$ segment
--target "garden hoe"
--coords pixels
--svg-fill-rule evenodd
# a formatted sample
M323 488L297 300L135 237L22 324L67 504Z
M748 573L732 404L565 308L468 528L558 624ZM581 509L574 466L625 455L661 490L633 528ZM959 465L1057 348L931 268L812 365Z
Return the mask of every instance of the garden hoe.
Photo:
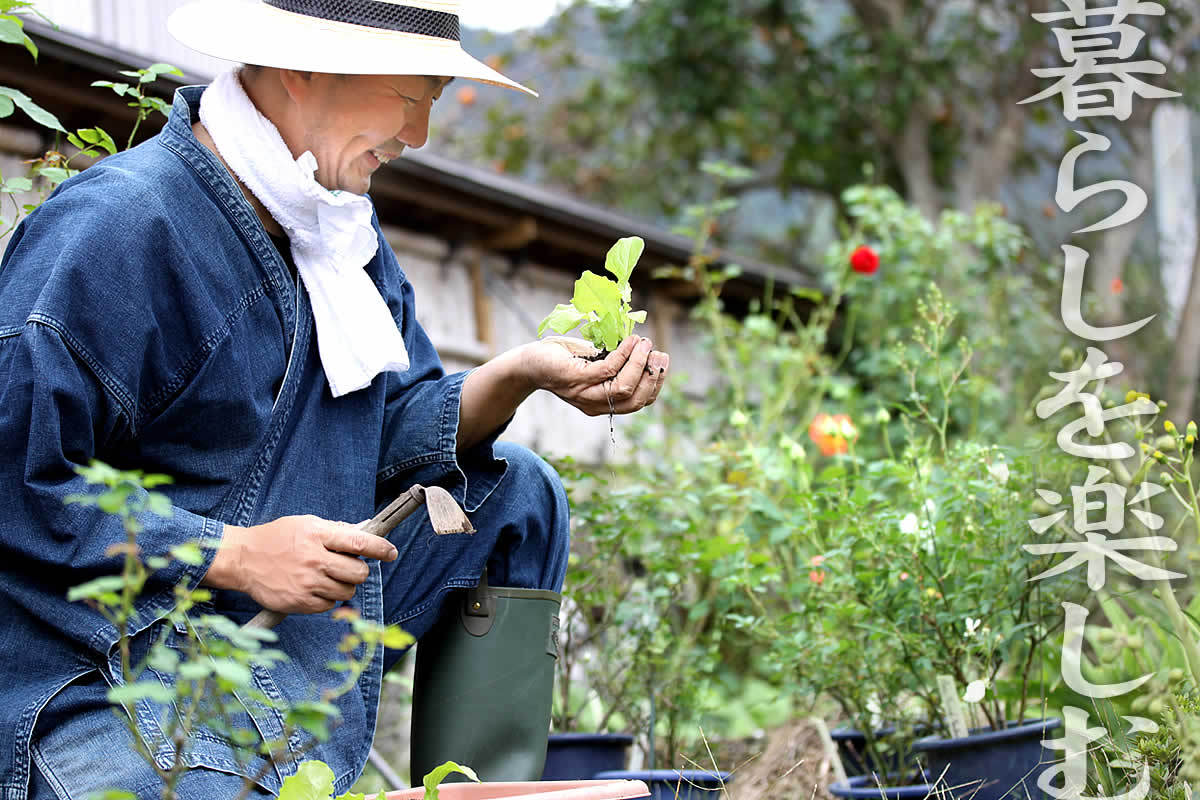
M415 484L373 518L360 525L361 530L384 538L401 522L423 506L427 507L430 520L435 533L441 535L460 533L474 534L475 530L466 515L447 491L439 487L425 487ZM264 609L243 627L270 629L279 623L288 615Z

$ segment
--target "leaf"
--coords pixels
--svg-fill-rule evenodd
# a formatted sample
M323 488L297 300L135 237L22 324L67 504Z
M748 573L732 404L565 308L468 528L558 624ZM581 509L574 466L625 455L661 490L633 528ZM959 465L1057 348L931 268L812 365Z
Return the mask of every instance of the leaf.
M251 682L251 670L246 666L231 659L214 659L212 666L216 676L238 687L245 686Z
M402 649L415 643L415 639L413 636L396 625L390 625L384 630L382 642L385 647L391 649Z
M4 182L0 188L0 192L9 193L27 192L33 190L33 182L29 178L19 177L11 178Z
M131 87L128 83L116 83L108 81L96 81L90 85L94 87L109 88L119 96L123 97L129 92Z
M30 98L20 91L6 87L0 87L0 95L8 98L19 108L25 112L32 120L44 126L64 133L68 133L54 115L39 106Z
M462 774L474 782L480 782L478 777L472 769L458 764L452 761L448 761L424 776L423 783L425 791L424 800L438 800L439 794L438 785L452 773Z
M618 285L613 281L589 271L585 271L575 284L575 292L572 302L576 309L584 313L593 312L600 316L610 314L619 309L620 299L620 291Z
M0 95L0 118L4 118L13 114L15 110L15 104L8 98Z
M607 253L605 267L610 272L616 276L619 282L627 283L633 270L644 251L644 240L635 236L620 239Z
M38 170L38 175L45 178L55 185L62 183L74 175L77 171L56 167L46 167Z
M0 43L24 45L36 60L38 54L36 46L23 30L23 23L18 19L10 16L0 17Z
M645 323L647 316L647 311L643 310L628 313L628 318L637 324Z
M88 800L137 800L137 796L130 791L113 789L99 791L88 794Z
M143 681L139 682L112 687L107 691L107 699L112 703L122 705L130 704L144 699L163 704L174 702L175 693L158 681Z
M155 78L164 74L170 74L182 77L183 73L173 65L164 63L156 63L146 68L145 72Z
M569 332L588 319L588 314L579 311L573 304L558 304L554 309L539 326L537 334L540 338L548 328L561 335Z
M69 602L75 602L81 599L97 597L101 594L120 591L124 586L124 577L117 575L110 575L97 578L80 585L73 587L68 591L67 598Z
M335 777L332 769L322 762L314 760L303 762L299 767L296 773L286 778L281 785L278 800L327 800L332 796Z
M623 329L619 317L615 314L605 314L595 324L592 331L592 341L599 347L612 351L618 348L623 338Z

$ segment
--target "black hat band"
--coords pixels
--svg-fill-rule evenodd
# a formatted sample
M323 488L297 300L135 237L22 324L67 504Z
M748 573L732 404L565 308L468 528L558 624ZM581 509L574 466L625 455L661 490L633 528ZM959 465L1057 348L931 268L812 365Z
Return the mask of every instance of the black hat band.
M264 0L267 4L281 10L326 20L433 37L456 41L460 41L460 27L459 18L456 14L373 0Z

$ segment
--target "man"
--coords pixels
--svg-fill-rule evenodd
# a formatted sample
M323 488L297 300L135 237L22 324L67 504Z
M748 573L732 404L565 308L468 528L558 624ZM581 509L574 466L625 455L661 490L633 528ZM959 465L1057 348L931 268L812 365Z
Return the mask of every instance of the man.
M414 295L364 196L379 165L425 142L431 105L455 76L526 90L460 50L456 3L409 0L207 0L183 8L171 19L172 34L198 50L252 66L180 92L163 133L69 181L16 231L0 270L0 629L5 699L0 711L0 798L80 798L110 786L158 798L161 783L107 703L107 688L122 681L116 629L91 608L64 600L69 587L118 569L109 548L125 539L117 520L63 499L88 490L74 468L91 460L174 475L171 518L147 517L139 544L145 556L197 539L221 539L198 566L177 562L151 577L130 622L135 657L156 637L176 644L182 633L163 628L175 583L213 587L212 609L243 623L263 608L291 614L275 629L288 663L254 672L255 686L267 696L299 701L345 678L326 669L348 627L328 612L343 603L371 620L400 625L422 640L414 692L423 722L415 731L413 777L446 758L470 764L487 780L536 778L545 752L555 615L568 546L566 501L557 477L536 455L495 439L528 395L545 388L589 414L631 413L655 401L670 359L634 336L596 364L575 358L561 341L532 342L465 374L447 376L415 316ZM223 736L196 730L187 748L179 798L235 797L245 775L267 796L306 757L331 765L339 794L357 779L371 746L382 674L401 654L388 651L337 704L341 723L327 744L295 735L281 761L238 763ZM413 483L445 485L472 516L474 535L434 536L423 513L412 517L384 541L348 524L368 517ZM175 753L159 727L163 708L143 701L135 714L140 743L168 767ZM247 701L238 723L269 741L284 731L279 712ZM469 610L460 593L477 585Z

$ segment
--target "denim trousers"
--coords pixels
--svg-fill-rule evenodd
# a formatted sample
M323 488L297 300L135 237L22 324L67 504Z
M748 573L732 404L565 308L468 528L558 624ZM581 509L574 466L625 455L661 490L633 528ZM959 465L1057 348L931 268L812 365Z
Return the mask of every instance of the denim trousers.
M509 463L500 485L471 516L476 534L434 535L424 510L404 521L388 537L401 553L395 561L382 565L384 622L401 626L419 640L434 624L448 592L474 585L486 566L490 585L560 591L566 570L569 545L568 504L559 477L544 461L525 448L506 443L496 443L495 454ZM114 787L134 793L139 800L159 800L162 783L152 768L136 753L129 733L111 708L96 707L35 735L29 800L84 800L93 792ZM179 800L232 800L241 790L243 778L231 772L197 768L188 771L176 789ZM389 650L384 652L384 670L392 668L405 652ZM263 799L274 795L259 786L247 796ZM62 693L86 690L85 682L68 686Z

